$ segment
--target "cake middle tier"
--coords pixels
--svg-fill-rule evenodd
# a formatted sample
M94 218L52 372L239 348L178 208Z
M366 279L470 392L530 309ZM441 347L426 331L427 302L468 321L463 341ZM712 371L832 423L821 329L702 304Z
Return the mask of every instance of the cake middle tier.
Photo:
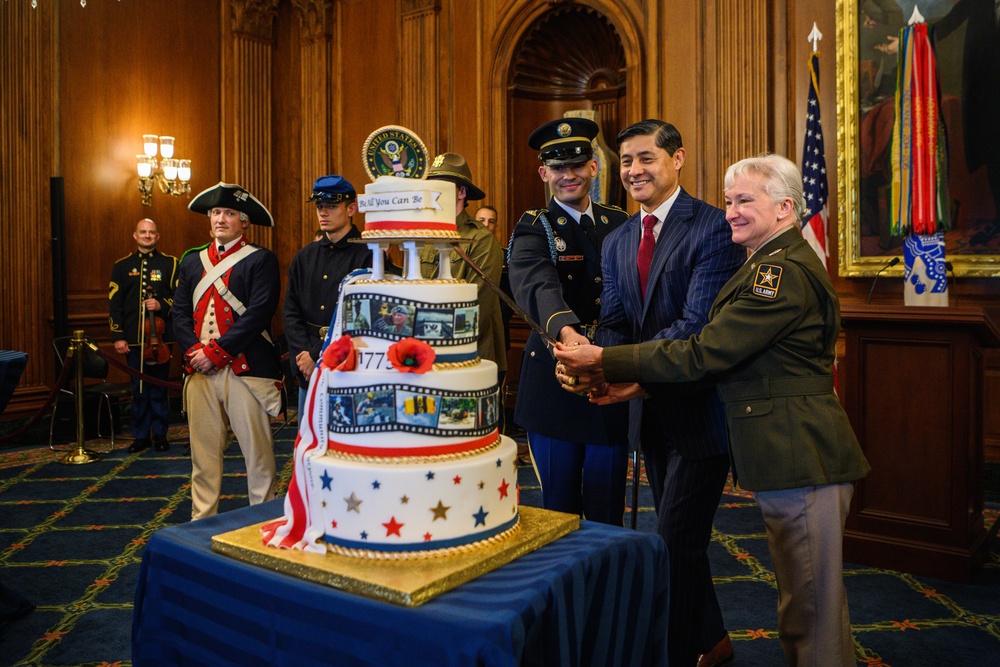
M496 364L491 361L480 361L472 365L441 370L435 369L422 374L360 370L333 372L328 383L328 446L331 450L363 456L423 456L465 452L483 448L495 441L500 407Z
M478 289L476 285L456 280L361 280L344 286L341 296L341 330L333 333L350 335L359 354L359 369L391 371L392 366L376 355L403 338L413 337L430 345L435 351L435 363L454 363L471 361L477 359L477 342L479 331Z

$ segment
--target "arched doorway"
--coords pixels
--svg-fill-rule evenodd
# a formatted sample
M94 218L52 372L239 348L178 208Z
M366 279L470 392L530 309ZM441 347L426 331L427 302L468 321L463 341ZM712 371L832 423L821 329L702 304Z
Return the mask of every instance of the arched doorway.
M525 209L540 207L546 205L544 185L537 176L537 152L527 146L527 137L536 127L569 111L580 109L598 111L603 139L614 150L614 138L625 119L627 76L626 57L621 38L609 20L596 9L578 6L556 8L538 17L522 34L512 54L506 85L508 130L507 162L508 206L513 223ZM611 164L609 203L624 205L623 192L617 177L617 167Z

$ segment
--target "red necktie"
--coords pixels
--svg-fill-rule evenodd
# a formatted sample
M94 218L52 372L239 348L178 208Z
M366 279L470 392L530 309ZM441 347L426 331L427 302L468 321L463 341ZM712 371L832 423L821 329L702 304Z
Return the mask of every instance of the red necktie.
M643 232L637 255L637 265L642 298L645 299L647 284L655 246L655 239L653 233L653 227L657 223L657 219L654 215L650 214L643 217Z

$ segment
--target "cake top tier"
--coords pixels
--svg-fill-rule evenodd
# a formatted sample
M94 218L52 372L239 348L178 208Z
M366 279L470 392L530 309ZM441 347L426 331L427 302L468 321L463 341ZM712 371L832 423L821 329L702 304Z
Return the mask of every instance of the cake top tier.
M402 237L436 239L459 238L456 223L456 186L448 181L415 179L390 176L379 176L374 183L366 185L364 195L358 197L358 209L365 214L365 228L361 235L366 239L398 239Z

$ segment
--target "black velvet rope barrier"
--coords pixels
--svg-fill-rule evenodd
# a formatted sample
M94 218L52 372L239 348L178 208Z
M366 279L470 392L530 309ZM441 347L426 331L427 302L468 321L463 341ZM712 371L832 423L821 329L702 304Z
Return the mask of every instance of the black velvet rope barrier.
M11 433L0 437L0 442L15 438L25 433L37 423L48 409L52 406L59 392L69 377L69 372L71 368L70 361L72 357L68 356L62 367L61 372L42 407L22 427Z

